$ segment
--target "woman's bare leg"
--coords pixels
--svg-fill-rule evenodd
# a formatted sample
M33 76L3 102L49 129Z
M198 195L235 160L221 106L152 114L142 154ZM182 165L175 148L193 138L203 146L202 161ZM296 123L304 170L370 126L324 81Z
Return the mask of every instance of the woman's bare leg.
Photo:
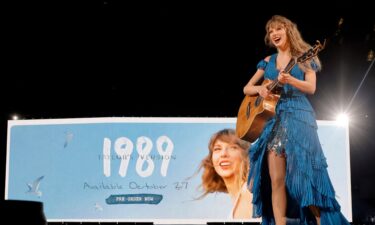
M310 209L312 213L315 217L318 225L320 225L320 211L318 207L314 206L309 206Z
M287 201L285 184L286 168L286 159L284 155L278 155L273 151L269 151L268 156L268 162L269 172L271 180L272 192L272 206L275 219L276 225L286 225L286 213Z

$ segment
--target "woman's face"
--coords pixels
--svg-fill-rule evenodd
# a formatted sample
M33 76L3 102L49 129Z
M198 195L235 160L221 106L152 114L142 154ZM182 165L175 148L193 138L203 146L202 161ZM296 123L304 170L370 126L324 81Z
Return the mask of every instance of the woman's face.
M270 26L269 31L268 29L269 38L274 46L277 48L283 48L287 46L288 42L285 26L281 24L272 24L274 25Z
M228 178L232 178L240 175L240 169L242 165L243 157L242 153L243 149L239 145L232 143L228 143L218 139L215 142L213 146L212 159L215 171L224 179Z

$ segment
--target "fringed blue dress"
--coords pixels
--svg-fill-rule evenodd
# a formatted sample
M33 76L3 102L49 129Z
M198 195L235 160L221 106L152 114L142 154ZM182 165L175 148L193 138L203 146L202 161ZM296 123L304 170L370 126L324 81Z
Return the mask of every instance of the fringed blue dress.
M271 192L271 187L267 163L267 151L271 149L277 153L282 154L286 157L286 173L285 182L288 196L287 203L287 217L292 218L297 218L300 224L316 224L315 218L308 207L312 205L319 207L321 215L321 225L350 225L340 211L340 206L335 198L335 192L330 180L327 170L327 165L317 133L317 125L314 111L305 94L294 87L287 84L283 86L280 98L276 107L276 113L274 117L266 123L265 127L260 137L250 148L250 170L249 181L250 187L253 194L253 217L262 217L262 225L274 225L275 223L272 211ZM276 80L279 72L276 67L276 60L277 54L272 54L268 63L264 59L258 63L257 68L265 71L264 79ZM289 73L300 80L304 80L304 73L296 64ZM316 65L312 63L312 68L316 70Z

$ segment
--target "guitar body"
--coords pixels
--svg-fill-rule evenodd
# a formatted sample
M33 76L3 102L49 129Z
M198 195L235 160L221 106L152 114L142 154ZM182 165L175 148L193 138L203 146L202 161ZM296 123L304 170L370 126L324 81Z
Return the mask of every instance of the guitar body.
M279 99L280 99L280 93L271 93L267 98L263 98L259 95L251 96L246 95L241 104L238 113L237 117L236 130L236 135L242 139L250 142L254 142L260 135L263 130L266 123L270 119L275 115L275 109ZM273 81L268 80L264 80L262 85L266 85Z

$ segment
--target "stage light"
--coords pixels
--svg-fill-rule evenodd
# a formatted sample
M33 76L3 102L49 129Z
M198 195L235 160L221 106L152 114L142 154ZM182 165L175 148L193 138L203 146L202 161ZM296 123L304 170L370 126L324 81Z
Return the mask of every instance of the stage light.
M345 126L349 123L349 119L348 115L344 114L346 113L342 113L338 115L336 119L336 121L339 125L344 126Z
M13 115L12 118L14 120L18 120L19 119L18 115Z

